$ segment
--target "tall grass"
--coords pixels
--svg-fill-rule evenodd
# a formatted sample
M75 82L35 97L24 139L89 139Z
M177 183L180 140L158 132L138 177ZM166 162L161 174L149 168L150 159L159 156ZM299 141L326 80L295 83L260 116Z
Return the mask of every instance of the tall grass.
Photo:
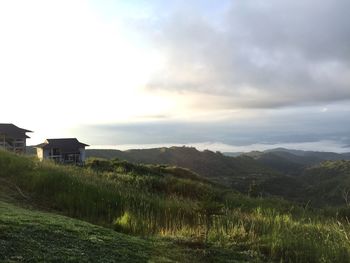
M131 234L140 235L160 235L177 237L225 247L238 247L244 250L254 251L267 259L283 262L350 262L350 225L345 221L339 221L334 217L326 217L293 204L278 200L268 199L255 199L243 196L198 179L195 175L177 168L135 165L118 161L110 162L100 161L91 163L85 168L57 165L50 162L40 162L33 158L17 156L0 151L0 176L2 180L16 185L30 196L32 202L42 204L70 216L85 220Z

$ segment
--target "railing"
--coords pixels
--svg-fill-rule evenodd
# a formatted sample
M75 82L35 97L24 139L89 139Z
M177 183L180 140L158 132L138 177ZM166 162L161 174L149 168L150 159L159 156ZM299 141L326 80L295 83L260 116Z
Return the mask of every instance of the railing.
M48 158L51 159L62 159L62 155L48 155Z
M13 145L9 144L6 140L5 142L3 141L0 142L0 147L4 148L5 149L13 149L14 148Z
M10 151L17 152L25 152L25 148L26 144L25 145L25 140L21 139L14 139L3 137L1 137L0 140L0 148Z

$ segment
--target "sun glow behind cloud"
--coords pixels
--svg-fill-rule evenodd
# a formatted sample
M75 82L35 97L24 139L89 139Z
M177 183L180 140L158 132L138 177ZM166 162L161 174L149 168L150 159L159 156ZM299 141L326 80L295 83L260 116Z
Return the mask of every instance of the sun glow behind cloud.
M12 122L35 131L29 143L37 143L48 137L76 136L72 131L79 125L156 121L166 119L176 121L180 120L201 121L211 119L220 120L227 117L242 117L245 113L233 114L236 110L217 109L213 112L209 103L223 98L195 92L175 92L167 90L151 90L147 88L150 78L166 65L166 56L147 42L146 38L141 41L135 34L135 29L128 26L126 20L147 17L147 13L133 12L110 17L104 15L107 10L102 11L90 2L82 1L42 1L4 1L0 3L0 34L3 41L0 41L0 85L4 99L0 105L1 112L6 112L1 118L1 122Z
M0 6L0 68L0 85L3 98L0 106L1 112L5 113L1 121L15 122L37 131L33 137L62 136L69 133L69 128L80 124L118 122L127 121L142 115L156 115L165 113L175 105L170 98L159 95L146 94L142 89L149 77L161 61L161 56L151 49L146 49L140 44L133 42L122 22L115 19L107 21L85 1L1 1Z

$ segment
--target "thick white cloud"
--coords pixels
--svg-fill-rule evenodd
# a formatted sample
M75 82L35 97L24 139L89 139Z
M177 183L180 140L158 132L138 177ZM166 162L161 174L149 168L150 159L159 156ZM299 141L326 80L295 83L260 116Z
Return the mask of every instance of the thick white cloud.
M270 108L302 104L310 105L350 99L350 18L346 10L350 10L350 2L345 0L332 0L318 1L314 0L298 1L284 1L239 0L231 1L231 5L214 18L207 18L201 11L188 13L185 8L163 19L153 39L160 49L168 56L163 69L158 72L148 86L151 90L167 90L173 92L182 92L185 96L194 91L198 97L203 93L217 96L213 102L214 106L232 108Z

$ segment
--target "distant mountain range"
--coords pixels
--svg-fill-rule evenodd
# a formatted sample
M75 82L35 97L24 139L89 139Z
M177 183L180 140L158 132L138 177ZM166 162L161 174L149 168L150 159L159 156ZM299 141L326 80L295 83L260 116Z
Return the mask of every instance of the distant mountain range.
M350 153L345 153L341 154L332 152L312 151L295 150L282 148L274 148L276 149L272 149L264 151L265 152L286 152L297 156L306 157L312 157L319 158L325 160L340 160L344 158L350 158Z
M242 153L241 155L249 156L253 158L262 164L267 166L271 168L284 174L291 175L297 175L301 173L305 168L315 165L327 160L335 161L340 160L350 160L350 153L339 154L332 152L321 152L311 151L293 150L282 148L277 148L269 150L259 152L261 151L254 151L247 153ZM232 156L237 153L224 153L225 155Z
M246 153L238 152L225 152L222 154L229 156L233 156L233 157L241 155L252 155L260 153L261 154L271 153L278 152L282 152L289 153L294 155L304 157L306 156L311 157L315 157L324 160L340 160L344 158L350 158L350 152L348 153L341 153L343 154L331 152L315 151L307 151L290 149L282 148L274 148L269 150L261 151L254 151Z
M330 152L322 152L294 150L279 148L263 151L254 151L247 153L234 153L226 152L222 154L218 152L213 152L208 150L200 151L192 147L173 147L165 148L141 149L136 149L124 151L116 150L107 150L103 149L99 150L91 149L87 149L87 157L95 157L109 159L117 158L137 163L162 164L167 164L184 167L190 169L207 178L225 178L245 176L255 174L259 171L262 171L264 175L280 173L286 175L299 175L307 168L327 160L335 161L340 160L350 160L350 153L346 153L342 154Z

